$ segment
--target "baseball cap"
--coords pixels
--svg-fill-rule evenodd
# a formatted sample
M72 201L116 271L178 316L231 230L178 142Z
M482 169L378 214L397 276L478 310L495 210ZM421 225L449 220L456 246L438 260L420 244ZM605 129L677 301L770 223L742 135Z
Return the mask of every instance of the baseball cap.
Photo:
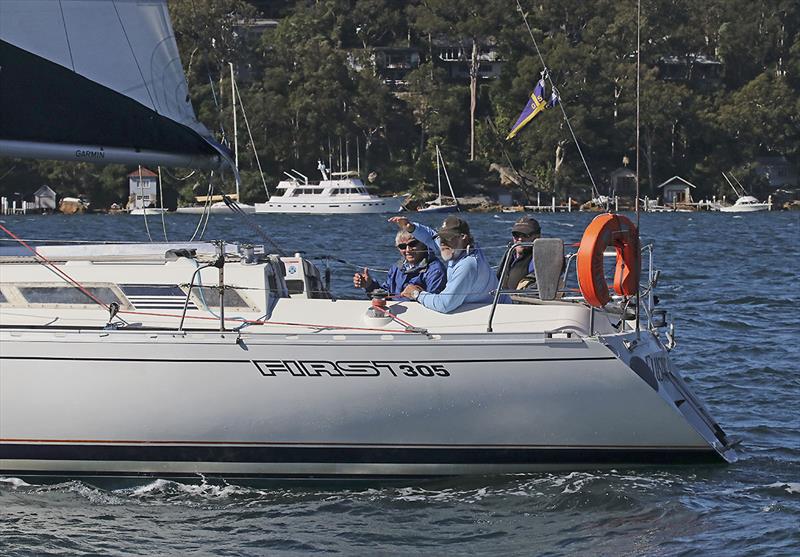
M537 235L541 233L540 225L537 220L526 216L524 216L515 222L512 228L512 233L515 232L526 235Z

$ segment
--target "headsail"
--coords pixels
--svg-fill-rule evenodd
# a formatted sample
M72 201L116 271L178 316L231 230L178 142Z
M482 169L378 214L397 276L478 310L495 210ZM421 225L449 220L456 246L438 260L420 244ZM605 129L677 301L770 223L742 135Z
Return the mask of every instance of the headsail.
M3 0L0 4L0 156L53 159L103 163L143 164L205 168L217 166L230 155L197 120L192 107L165 0L118 0L99 2L95 0L63 0L57 1Z

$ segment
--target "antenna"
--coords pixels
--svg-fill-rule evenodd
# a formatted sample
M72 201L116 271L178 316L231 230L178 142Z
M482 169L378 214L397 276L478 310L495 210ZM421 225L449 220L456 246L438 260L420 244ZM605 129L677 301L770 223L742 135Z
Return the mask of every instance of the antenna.
M737 196L738 197L742 197L743 195L744 194L740 194L736 187L727 176L723 171L722 174L725 179L732 189Z

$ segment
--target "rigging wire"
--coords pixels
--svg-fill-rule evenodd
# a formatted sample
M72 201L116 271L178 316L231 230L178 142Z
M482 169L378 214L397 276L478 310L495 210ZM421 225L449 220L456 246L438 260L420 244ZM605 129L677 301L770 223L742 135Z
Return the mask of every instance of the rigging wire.
M234 81L235 91L243 117L251 144L253 148L254 155L267 198L269 201L270 196L265 178L256 147L249 124L243 102L242 102L238 83Z
M592 186L592 193L595 198L599 198L600 194L592 174L579 143L570 121L565 111L563 98L559 95L543 57L539 48L527 19L527 15L522 8L519 0L516 0L517 8L522 17L537 54L544 69L544 77L549 83L552 89L559 97L558 105L561 109L563 117L566 123L588 175Z
M167 235L165 220L164 209L163 194L163 190L161 170L161 166L158 166L158 178L159 200L159 204L161 208L161 220L164 237L165 242L169 242Z

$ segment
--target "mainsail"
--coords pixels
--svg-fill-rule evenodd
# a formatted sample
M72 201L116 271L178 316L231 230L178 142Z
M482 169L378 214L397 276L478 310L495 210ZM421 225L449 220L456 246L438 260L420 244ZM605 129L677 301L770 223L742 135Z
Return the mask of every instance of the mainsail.
M214 168L230 158L227 149L215 142L210 133L196 118L190 99L165 0L1 0L0 5L0 156L94 162Z

